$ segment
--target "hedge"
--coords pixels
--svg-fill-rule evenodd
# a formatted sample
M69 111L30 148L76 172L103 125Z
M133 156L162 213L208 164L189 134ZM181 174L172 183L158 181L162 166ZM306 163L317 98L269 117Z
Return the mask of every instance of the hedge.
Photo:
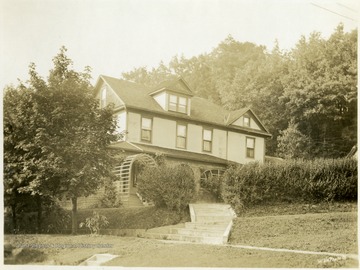
M303 160L290 160L274 164L264 163L266 164L253 163L229 167L225 172L222 178L222 196L225 202L231 204L235 209L239 209L253 205L271 202L304 202L357 201L357 161L350 159L318 159L313 161Z

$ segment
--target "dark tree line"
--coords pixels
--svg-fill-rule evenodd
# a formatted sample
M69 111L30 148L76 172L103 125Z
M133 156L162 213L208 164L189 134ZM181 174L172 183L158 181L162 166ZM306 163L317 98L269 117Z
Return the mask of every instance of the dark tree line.
M265 46L259 46L249 42L241 43L230 36L223 41L209 53L190 58L175 56L167 66L162 61L158 67L149 70L145 67L137 68L121 75L125 79L152 86L175 75L181 75L189 84L197 95L211 100L229 109L233 110L248 106L253 108L273 136L267 143L267 154L290 158L295 157L313 158L318 157L338 157L345 156L356 142L357 126L357 29L350 32L344 32L344 26L340 24L328 39L322 38L320 33L314 32L308 37L302 36L294 48L287 52L281 51L276 43L272 52L267 52Z

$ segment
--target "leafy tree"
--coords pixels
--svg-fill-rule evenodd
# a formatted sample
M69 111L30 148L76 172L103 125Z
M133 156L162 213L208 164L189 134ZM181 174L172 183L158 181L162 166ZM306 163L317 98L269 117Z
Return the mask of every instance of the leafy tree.
M291 120L287 129L280 131L280 135L277 139L278 141L278 152L279 156L287 159L302 158L308 158L309 152L310 139L303 134L298 130L298 125Z
M356 142L357 94L357 32L344 33L343 26L339 25L333 35L327 40L323 39L319 33L314 33L307 39L302 37L296 47L291 53L291 61L289 67L289 74L282 80L285 86L284 93L282 98L286 105L288 114L299 124L300 131L308 136L313 142L312 152L314 156L327 157L336 157L345 155Z
M8 164L13 160L22 162L16 168L21 176L22 181L25 185L17 189L18 192L25 192L33 195L59 197L65 196L72 200L72 234L77 232L77 198L81 196L87 196L95 192L101 184L100 178L110 175L112 160L112 155L107 146L118 137L115 133L116 125L115 120L112 115L112 108L98 109L98 102L93 95L90 80L90 69L86 68L85 72L77 72L72 69L72 61L66 55L66 48L62 47L58 55L53 59L54 67L50 72L47 83L41 79L35 71L35 65L30 65L30 74L29 87L20 86L6 93L4 100L9 99L9 102L4 102L4 110L6 114L4 121L6 127L4 133L5 148ZM17 113L17 104L10 102L12 94L21 96L24 102L29 102L29 111ZM12 179L8 177L5 182L11 183Z

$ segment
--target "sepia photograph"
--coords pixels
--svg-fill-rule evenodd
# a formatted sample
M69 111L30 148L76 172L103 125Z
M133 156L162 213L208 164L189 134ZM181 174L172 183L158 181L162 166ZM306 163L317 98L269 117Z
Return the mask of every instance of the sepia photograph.
M353 0L0 0L0 86L2 90L2 201L1 213L2 269L77 268L109 269L128 268L359 268L358 169L357 137L358 133L358 31L360 1Z

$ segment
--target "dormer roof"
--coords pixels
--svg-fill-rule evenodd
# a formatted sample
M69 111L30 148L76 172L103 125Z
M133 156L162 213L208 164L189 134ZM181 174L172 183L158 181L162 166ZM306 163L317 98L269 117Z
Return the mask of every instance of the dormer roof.
M184 95L189 96L189 97L194 96L192 91L191 89L184 79L180 76L174 79L168 80L162 82L158 85L156 87L152 88L152 93L151 91L150 95L153 95L163 91L167 91Z

